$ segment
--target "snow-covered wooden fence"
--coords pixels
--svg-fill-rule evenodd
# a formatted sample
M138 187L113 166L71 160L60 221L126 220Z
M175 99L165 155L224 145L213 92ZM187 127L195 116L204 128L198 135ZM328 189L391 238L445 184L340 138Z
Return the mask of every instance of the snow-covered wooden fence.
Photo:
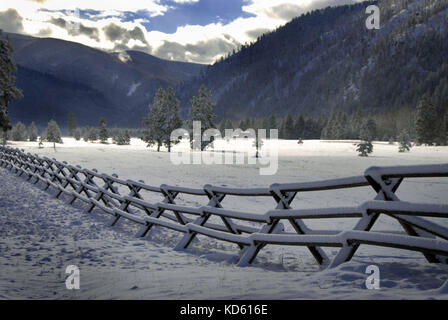
M448 177L448 164L418 166L372 167L366 170L363 176L313 182L285 184L274 184L266 188L229 188L206 185L201 189L196 189L165 185L158 187L149 186L142 181L122 180L116 175L101 174L96 170L90 170L8 147L0 147L0 166L7 168L35 184L42 183L45 189L54 188L58 198L65 193L71 205L78 200L86 203L88 213L97 207L112 216L111 226L124 219L140 225L138 237L145 237L154 226L175 230L184 234L175 249L180 250L187 248L198 234L235 244L241 249L238 265L244 266L252 263L260 251L267 245L306 246L319 264L328 263L329 267L334 267L351 259L359 247L364 244L402 249L421 252L429 262L439 262L448 263L448 228L426 218L448 218L448 205L419 204L401 201L395 193L405 178L436 177ZM376 197L360 206L314 209L292 209L291 204L297 193L363 187L370 187L377 193ZM249 197L269 197L275 199L276 207L264 213L240 212L223 208L222 202L226 196ZM313 219L333 219L337 218L357 218L358 222L353 230L311 230L303 221ZM405 232L389 233L371 230L380 215L386 215L397 220ZM176 204L176 199L180 194L207 198L206 206L196 207ZM320 247L340 247L339 252L330 260ZM156 203L144 200L143 192L162 196L161 201ZM295 232L285 232L282 223L289 223ZM128 190L128 194L122 194L124 189Z

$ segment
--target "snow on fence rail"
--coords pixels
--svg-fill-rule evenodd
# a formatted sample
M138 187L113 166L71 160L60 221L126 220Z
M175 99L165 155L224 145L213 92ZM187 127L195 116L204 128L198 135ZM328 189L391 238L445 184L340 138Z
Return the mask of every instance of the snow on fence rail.
M57 199L63 194L69 197L70 205L77 200L87 203L87 213L97 208L112 216L112 227L121 219L140 225L138 237L145 237L154 226L170 229L184 234L175 249L180 250L187 248L198 234L238 245L241 251L238 265L244 266L252 263L260 251L267 245L306 246L319 264L328 263L331 268L351 259L359 247L364 244L402 249L421 252L429 262L439 262L448 263L448 228L422 217L448 218L448 205L417 204L400 201L396 194L397 189L405 178L430 177L448 177L448 164L417 166L387 167L372 167L366 170L363 176L304 183L274 184L266 188L229 188L206 185L201 189L164 185L158 187L148 186L142 181L124 180L115 175L99 174L96 169L90 170L8 147L0 147L0 166L7 168L35 184L42 183L46 190L51 187L55 189ZM297 193L371 186L377 194L374 200L365 202L362 206L313 209L294 209L290 206ZM222 207L222 201L227 196L256 197L272 197L277 204L274 209L261 214L228 210ZM316 219L332 219L337 218L359 218L353 230L344 231L332 230L310 230L303 220ZM386 215L397 220L406 232L398 233L373 232L372 228L380 215ZM205 197L209 203L201 207L192 207L176 204L176 198L181 194ZM164 198L158 203L149 202L142 197L143 192L158 194ZM331 261L320 247L340 247L339 251ZM292 226L295 233L283 231L282 221ZM120 185L130 191L125 196L119 190Z

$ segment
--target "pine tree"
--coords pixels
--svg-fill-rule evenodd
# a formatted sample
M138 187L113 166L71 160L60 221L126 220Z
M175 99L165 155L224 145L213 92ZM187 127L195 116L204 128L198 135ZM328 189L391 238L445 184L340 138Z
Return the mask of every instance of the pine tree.
M215 127L213 121L216 116L213 112L215 105L212 101L212 92L202 85L199 90L198 96L193 96L190 101L191 107L189 111L189 115L191 118L191 123L190 128L193 129L192 122L195 121L201 121L201 138L205 130ZM201 141L201 150L202 152L205 148L211 141ZM191 147L193 148L195 141L195 136L191 141Z
M410 150L412 147L411 141L409 135L406 130L403 130L398 137L399 148L399 152L402 153Z
M29 127L28 130L28 135L29 141L33 142L37 141L38 135L38 130L34 122L32 122Z
M435 125L438 121L437 110L431 102L429 97L426 93L419 102L417 106L415 120L415 131L417 144L423 144L432 145L436 141L437 137L437 126Z
M282 125L281 134L283 139L294 139L294 122L291 115L289 114L288 113L284 120Z
M371 141L372 141L376 138L377 134L377 127L376 122L372 119L370 118L365 122L364 127L361 127L360 131L361 136L363 136L367 138Z
M163 143L170 153L173 145L178 143L181 141L177 138L173 138L172 135L173 131L182 127L182 120L179 115L179 111L180 103L176 96L175 90L171 87L168 87L165 92L165 103L164 112L166 113L164 126L164 130L165 134L163 139Z
M305 121L302 115L298 115L294 123L294 137L292 138L299 138L300 140L303 138L305 126Z
M333 113L327 121L325 126L322 130L321 135L321 139L336 139L335 127L336 123L336 114Z
M358 145L357 143L357 147L356 151L359 152L359 156L363 157L367 157L368 155L369 154L373 152L373 146L371 142L372 141L365 140L361 140L361 141Z
M74 137L76 141L79 141L81 138L81 132L79 128L76 128L74 131Z
M88 142L89 141L88 137L89 139L88 135L90 128L86 127L85 126L82 130L82 137L85 142Z
M49 142L53 142L53 146L55 151L56 151L56 143L58 143L62 144L63 142L61 136L61 132L59 127L56 121L52 120L50 120L47 127L45 131L45 136L47 141Z
M10 133L11 139L11 140L16 141L27 141L28 139L28 135L26 126L21 122L19 120L19 122L15 124L12 128Z
M98 136L96 128L92 128L94 127L90 128L87 132L87 139L86 141L94 142L94 141L98 140Z
M103 118L101 118L99 124L99 132L98 137L101 143L106 144L108 140L109 136L109 135L107 127L107 123L105 119Z
M171 134L175 129L179 129L182 125L182 121L179 115L179 101L175 96L175 92L173 88L169 87L164 91L162 87L156 92L152 106L150 106L150 110L148 116L144 121L145 129L143 137L143 140L148 143L148 146L156 144L157 146L157 151L160 151L160 146L165 145L170 153L172 145L178 143L178 139L172 140Z
M157 151L159 152L162 145L164 134L163 132L164 128L165 116L163 108L165 96L165 91L160 87L156 93L154 97L153 104L149 106L150 110L148 116L144 121L145 130L144 132L143 139L149 146L157 144Z
M17 71L17 69L13 59L13 48L9 39L3 36L2 30L0 29L0 104L0 128L3 132L3 144L6 145L7 131L11 129L11 127L8 115L8 106L11 101L15 99L19 99L23 97L22 91L14 86L16 78L12 74Z
M129 145L131 140L130 137L129 131L127 130L120 129L117 134L113 139L114 143L115 143L118 145Z
M71 111L68 115L68 123L67 121L70 136L74 136L75 135L75 131L77 128L76 118L74 113L72 112Z
M365 121L364 122L360 129L360 140L361 140L359 144L357 144L357 148L356 151L359 152L359 156L366 157L371 153L373 152L373 146L372 142L373 138L373 126L370 118L369 120Z

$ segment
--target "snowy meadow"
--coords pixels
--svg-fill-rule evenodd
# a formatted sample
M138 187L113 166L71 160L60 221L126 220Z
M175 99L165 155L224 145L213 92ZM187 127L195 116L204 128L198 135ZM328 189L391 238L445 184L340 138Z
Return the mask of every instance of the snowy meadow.
M115 227L107 226L110 218L98 209L87 215L81 202L73 207L14 175L5 169L0 169L2 184L0 191L1 225L0 262L2 271L0 278L0 298L140 299L393 299L448 298L447 266L442 264L429 264L420 253L389 248L361 246L352 260L334 269L326 269L318 265L305 247L269 246L262 250L252 266L243 268L235 266L239 256L237 246L208 238L202 237L190 248L183 251L172 250L182 235L165 229L155 228L147 239L134 238L138 228L124 221ZM209 184L226 187L266 187L274 183L306 182L362 175L369 166L436 164L448 162L448 147L415 147L406 153L398 153L398 146L382 142L374 142L374 153L368 157L357 157L355 141L329 141L307 140L300 144L292 140L270 141L263 148L275 148L278 152L278 169L275 175L260 175L259 164L196 165L192 164L174 165L167 151L157 152L138 139L132 139L130 146L89 143L64 137L64 144L58 144L56 151L49 142L41 150L35 142L13 142L10 146L89 169L96 168L100 173L117 174L121 179L142 180L150 186L169 185L196 188ZM376 193L369 187L361 188L299 193L292 203L293 209L359 205L374 198ZM445 178L419 179L406 179L396 194L402 200L423 203L447 204L448 182ZM223 208L262 214L276 206L272 198L238 197L229 196L222 202ZM204 153L219 154L224 150L242 153L247 159L255 157L251 141L238 140L216 141L213 150ZM305 223L313 229L332 230L350 230L358 220L346 218L342 219L317 219ZM76 264L80 269L80 290L68 291L65 286L65 267ZM367 290L366 285L366 268L371 265L379 266L381 281L380 290ZM401 230L399 224L391 218L381 217L373 230L390 231ZM176 202L196 207L205 205L203 199L182 195ZM183 142L173 148L173 152L186 150L189 143ZM163 198L149 194L146 201L157 202ZM331 258L337 250L325 247L325 251ZM448 221L437 221L448 228Z

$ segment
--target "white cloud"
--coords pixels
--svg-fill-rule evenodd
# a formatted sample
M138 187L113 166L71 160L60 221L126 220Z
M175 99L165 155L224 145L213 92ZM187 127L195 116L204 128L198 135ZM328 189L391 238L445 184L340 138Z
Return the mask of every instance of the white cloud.
M270 0L247 0L248 5L243 6L243 11L254 14L258 17L262 16L274 18L280 20L290 19L289 16L297 16L312 10L322 8L329 6L337 6L347 4L352 4L357 2L361 2L366 0L278 0L274 1ZM283 18L281 12L287 12L290 14L285 14Z
M160 4L158 0L89 0L47 0L43 2L39 2L26 0L13 0L11 1L2 1L0 8L11 7L15 7L22 15L22 10L27 11L34 10L37 8L45 8L49 10L72 10L77 8L84 10L91 9L89 10L108 11L132 11L145 10L151 13L151 15L160 15L167 11L167 7Z
M181 4L190 4L199 2L201 0L172 0L173 2Z

